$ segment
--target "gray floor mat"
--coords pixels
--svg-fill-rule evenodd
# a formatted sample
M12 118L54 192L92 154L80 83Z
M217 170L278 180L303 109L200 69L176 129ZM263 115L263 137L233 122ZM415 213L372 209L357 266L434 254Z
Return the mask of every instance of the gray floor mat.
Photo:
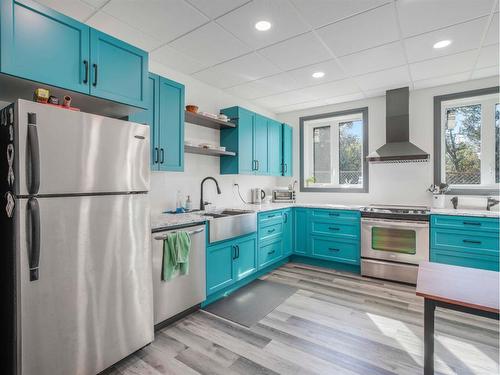
M225 298L205 307L204 310L247 327L252 326L271 312L288 298L295 293L298 289L287 285L258 279L242 288Z

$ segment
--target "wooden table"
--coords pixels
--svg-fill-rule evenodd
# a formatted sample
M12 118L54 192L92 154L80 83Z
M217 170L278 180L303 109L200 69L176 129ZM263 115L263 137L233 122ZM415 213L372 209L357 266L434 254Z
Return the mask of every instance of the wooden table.
M441 307L499 320L499 272L491 271L426 262L421 262L419 266L416 291L417 295L424 297L424 375L434 374L434 333L435 307Z

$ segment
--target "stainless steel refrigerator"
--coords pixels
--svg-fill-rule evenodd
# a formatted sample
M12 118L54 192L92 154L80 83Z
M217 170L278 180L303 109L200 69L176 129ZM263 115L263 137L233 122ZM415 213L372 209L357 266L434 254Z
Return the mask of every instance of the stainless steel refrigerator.
M2 243L0 254L0 286L2 293L2 353L8 357L2 364L3 373L30 375L84 375L97 373L154 340L153 319L149 205L147 192L149 188L149 126L19 100L0 111L0 170Z

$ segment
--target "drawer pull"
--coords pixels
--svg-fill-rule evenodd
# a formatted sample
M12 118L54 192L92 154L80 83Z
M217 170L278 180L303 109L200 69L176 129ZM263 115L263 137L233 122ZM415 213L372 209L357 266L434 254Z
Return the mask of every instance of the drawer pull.
M270 251L266 254L271 255L275 253L275 250L271 250L273 251Z
M466 225L481 226L481 222L476 222L464 221L463 224Z
M329 213L329 216L339 216L339 213Z
M340 228L334 227L329 227L329 230L337 231L341 229Z
M466 243L477 244L481 244L481 241L471 240L464 239L463 242Z
M270 229L266 232L271 233L275 232L276 229L272 228L274 229Z
M337 248L336 248L329 248L330 251L334 251L337 252L341 250Z
M271 218L272 218L276 216L275 214L271 214L273 215L269 215L266 217Z

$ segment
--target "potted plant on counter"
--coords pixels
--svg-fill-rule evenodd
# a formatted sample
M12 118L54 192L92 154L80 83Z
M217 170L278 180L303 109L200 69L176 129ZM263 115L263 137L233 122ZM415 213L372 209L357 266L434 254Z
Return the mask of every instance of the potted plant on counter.
M446 197L445 195L450 189L449 185L445 183L441 183L437 185L436 184L432 184L427 190L433 194L432 207L437 208L444 208L445 206L446 201Z

